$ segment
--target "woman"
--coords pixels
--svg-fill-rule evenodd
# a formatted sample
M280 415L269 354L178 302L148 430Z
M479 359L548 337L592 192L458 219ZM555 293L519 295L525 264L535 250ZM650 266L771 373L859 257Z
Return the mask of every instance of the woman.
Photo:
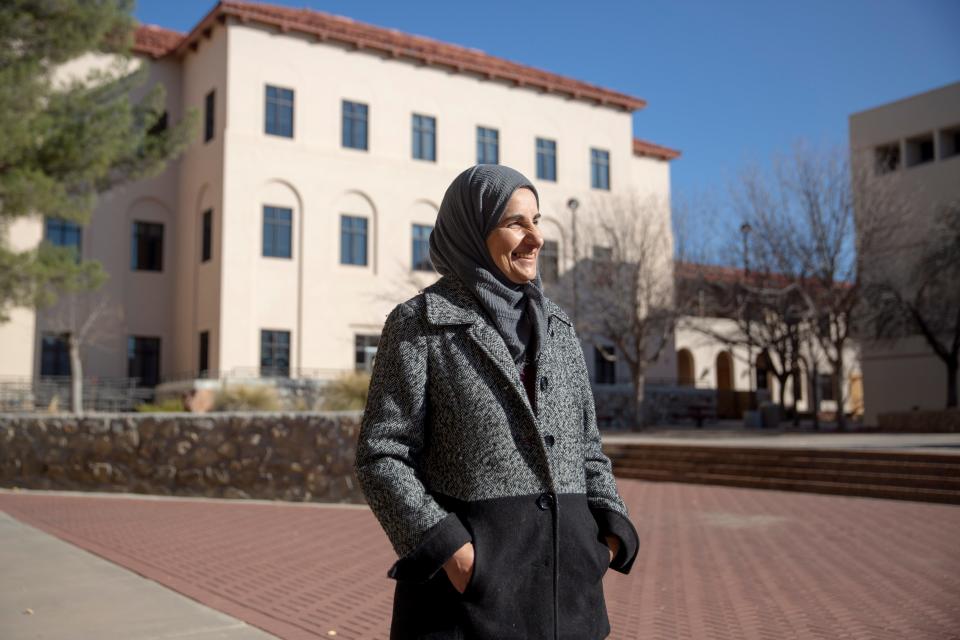
M628 574L637 555L638 539L601 446L583 353L570 319L543 293L536 263L542 243L538 195L530 181L513 169L498 165L477 165L461 173L446 190L430 240L430 256L442 278L390 312L380 339L358 443L355 470L363 492L399 557L387 574L396 580L390 638L569 639L593 640L610 634L601 581L608 566Z

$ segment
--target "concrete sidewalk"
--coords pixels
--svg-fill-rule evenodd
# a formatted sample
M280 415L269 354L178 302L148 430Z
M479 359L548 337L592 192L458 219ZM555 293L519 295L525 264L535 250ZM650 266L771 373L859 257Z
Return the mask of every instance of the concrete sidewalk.
M269 640L275 637L232 617L198 603L153 581L65 542L0 512L0 637L4 640L158 640L175 638L179 640Z

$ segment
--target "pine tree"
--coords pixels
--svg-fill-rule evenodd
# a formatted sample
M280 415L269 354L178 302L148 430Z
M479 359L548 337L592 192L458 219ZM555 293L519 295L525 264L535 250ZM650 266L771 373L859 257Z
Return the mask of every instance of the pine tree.
M194 109L176 126L164 126L165 89L159 84L145 91L143 98L135 102L130 94L148 80L147 64L131 64L134 28L131 0L8 0L0 4L0 322L8 321L10 308L18 306L41 308L53 304L61 293L97 289L107 277L98 261L78 261L70 249L43 242L28 251L17 251L7 245L6 230L17 218L46 216L86 225L99 195L125 183L157 174L185 148L197 128L198 116ZM68 81L57 80L56 71L60 66L87 53L112 55L117 64Z

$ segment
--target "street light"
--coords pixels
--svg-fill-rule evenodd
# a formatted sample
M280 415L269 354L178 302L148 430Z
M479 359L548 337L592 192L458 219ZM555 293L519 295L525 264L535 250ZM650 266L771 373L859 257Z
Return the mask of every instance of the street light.
M577 282L578 279L577 260L577 237L576 214L579 206L579 202L575 197L570 197L566 204L571 213L571 246L573 257L573 276L572 287L573 307L572 311L574 326L576 328L578 317L577 313L578 305Z
M749 264L748 239L752 229L751 225L747 222L743 222L739 228L743 238L744 288L746 297L745 303L747 345L748 377L748 390L751 395L754 393L754 364L752 358L752 344L750 311L748 302L749 298L747 291L750 273Z

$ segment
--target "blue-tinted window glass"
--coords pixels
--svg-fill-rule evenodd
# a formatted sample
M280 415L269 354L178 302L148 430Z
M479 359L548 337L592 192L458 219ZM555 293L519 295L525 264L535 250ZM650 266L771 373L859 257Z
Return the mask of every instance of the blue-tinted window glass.
M344 100L342 104L342 147L364 150L368 149L368 105Z
M412 244L413 270L433 270L433 265L429 255L429 237L433 226L413 224L413 229Z
M536 140L536 164L537 178L541 180L556 181L556 141L538 138Z
M204 141L206 142L214 138L215 126L215 91L211 90L206 96L205 101L205 124Z
M477 127L477 164L499 164L499 133L497 129Z
M292 89L286 89L267 85L265 103L265 133L285 137L293 138L293 127L294 93Z
M147 271L162 271L163 239L163 223L134 221L132 231L131 266L132 270Z
M591 185L593 188L610 190L610 177L609 173L610 165L608 151L596 149L591 149Z
M159 383L160 373L160 337L128 336L128 377L138 379L137 386L152 387Z
M289 376L290 332L281 330L261 330L261 376L280 376L285 377Z
M263 257L279 257L288 258L292 257L292 209L269 206L263 206Z
M367 218L343 215L341 219L341 264L367 265Z
M436 160L436 122L434 117L418 115L414 113L412 126L413 144L413 158L434 161Z
M201 261L205 262L210 260L212 252L212 210L210 209L204 211L202 218L202 232L201 255Z
M71 372L69 349L69 333L43 333L41 340L41 376L69 376Z
M80 225L70 221L49 217L45 219L45 237L47 241L54 245L64 247L68 247L74 250L76 263L81 261L81 229Z

